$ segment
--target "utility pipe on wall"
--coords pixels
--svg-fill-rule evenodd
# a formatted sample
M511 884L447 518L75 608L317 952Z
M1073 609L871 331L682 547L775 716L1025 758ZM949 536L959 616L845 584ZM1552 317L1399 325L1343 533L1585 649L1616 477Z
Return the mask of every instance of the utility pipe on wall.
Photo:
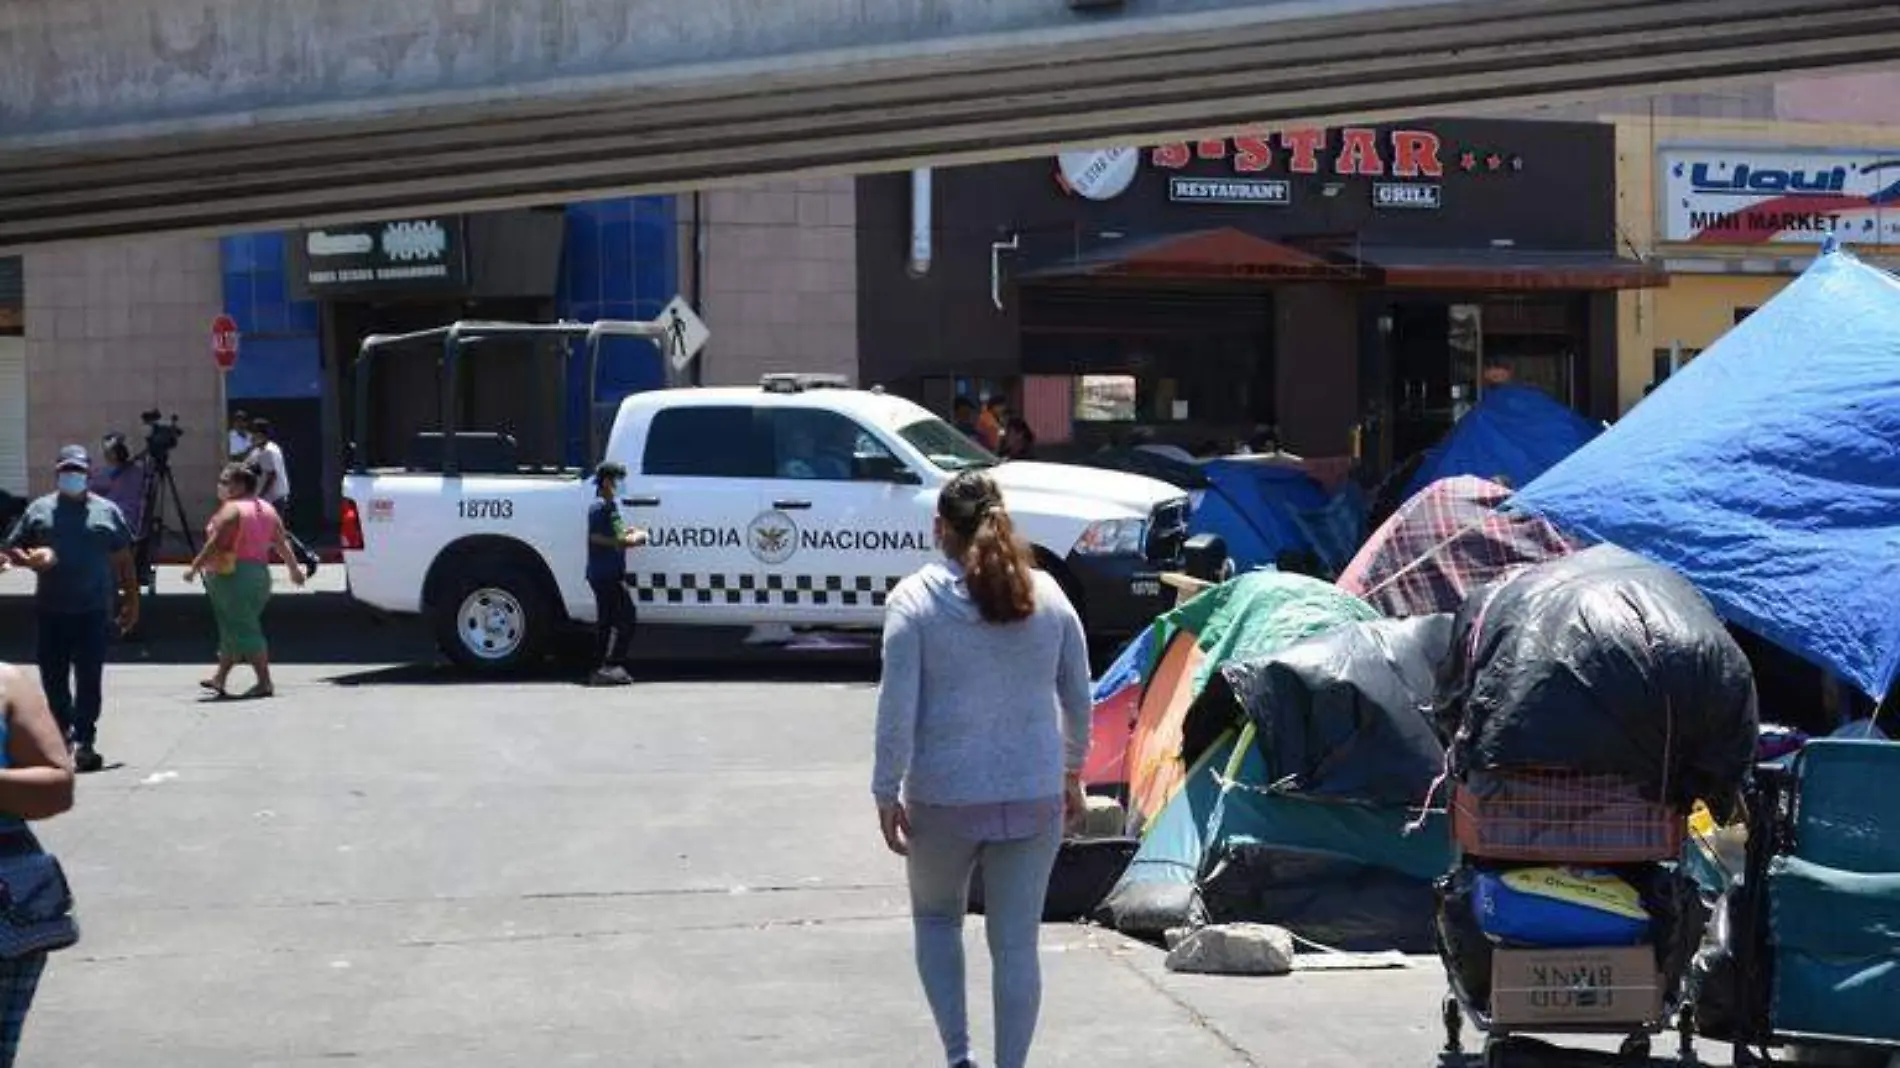
M933 221L932 217L933 197L932 169L918 167L911 172L911 190L912 194L910 252L907 268L912 277L920 277L928 273L933 260Z
M1001 292L1001 269L1000 256L1003 251L1013 251L1020 248L1020 235L1013 232L1008 240L993 242L991 248L991 296L994 307L999 311L1004 310Z

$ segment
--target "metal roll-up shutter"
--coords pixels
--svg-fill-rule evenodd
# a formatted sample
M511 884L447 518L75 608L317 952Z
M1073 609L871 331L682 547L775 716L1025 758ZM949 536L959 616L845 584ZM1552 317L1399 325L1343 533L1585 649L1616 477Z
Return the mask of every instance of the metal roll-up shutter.
M28 490L26 368L24 338L17 336L0 336L0 490L18 496L25 496Z

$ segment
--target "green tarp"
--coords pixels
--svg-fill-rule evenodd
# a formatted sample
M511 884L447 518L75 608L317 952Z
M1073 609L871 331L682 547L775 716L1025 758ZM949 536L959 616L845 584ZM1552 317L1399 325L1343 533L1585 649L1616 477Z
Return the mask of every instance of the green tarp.
M1145 674L1150 676L1176 634L1184 630L1193 633L1206 658L1191 683L1196 696L1223 663L1266 655L1348 623L1381 618L1376 608L1328 583L1306 576L1272 571L1250 572L1211 588L1159 618L1153 628Z

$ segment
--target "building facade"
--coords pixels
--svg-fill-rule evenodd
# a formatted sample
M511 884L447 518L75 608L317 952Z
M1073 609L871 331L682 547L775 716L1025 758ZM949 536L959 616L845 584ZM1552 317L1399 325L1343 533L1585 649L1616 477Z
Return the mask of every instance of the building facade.
M147 429L140 416L150 412L168 424L174 415L185 434L169 457L189 520L202 525L215 495L215 472L222 456L217 375L210 355L209 326L223 306L216 240L192 238L154 238L35 249L19 257L22 301L12 344L23 356L17 394L11 383L0 383L0 405L17 406L20 422L0 418L0 459L17 449L19 457L0 489L34 495L52 489L54 458L62 444L80 443L97 453L106 433L122 433L135 450L143 446ZM173 530L181 526L176 507L166 502L166 522ZM0 375L9 339L0 330Z
M1865 259L1890 268L1900 263L1900 131L1891 126L1830 122L1617 116L1619 224L1641 256L1669 274L1668 287L1625 294L1619 308L1619 406L1624 410L1638 402L1646 390L1721 337L1804 270L1829 236Z
M329 529L345 442L395 451L440 419L440 388L424 356L375 369L369 426L354 425L354 354L364 335L439 326L463 318L646 318L680 295L707 321L712 337L695 362L676 372L648 343L616 343L588 383L577 360L519 350L485 352L458 414L471 427L512 431L526 456L582 463L587 420L605 420L625 394L667 383L747 384L772 371L826 372L905 393L947 414L954 396L1007 395L1052 456L1137 434L1194 448L1277 426L1287 446L1308 456L1352 458L1375 474L1433 439L1498 376L1536 384L1585 413L1611 419L1788 283L1831 232L1875 263L1899 257L1900 213L1889 208L1900 141L1885 118L1900 76L1877 74L1534 111L1518 119L1454 118L1353 129L1293 130L928 172L798 180L688 194L213 239L164 237L39 250L0 260L0 493L44 492L57 446L118 431L142 442L141 413L176 414L186 434L174 457L181 494L194 521L208 511L227 413L237 409L274 419L291 455L299 527L319 538ZM243 350L222 391L209 354L210 320L222 311L239 322ZM362 258L392 225L403 259Z
M1136 435L1188 448L1249 438L1260 426L1276 426L1288 449L1316 457L1351 457L1376 473L1435 440L1491 381L1531 382L1586 413L1611 413L1616 399L1616 293L1662 280L1622 252L1616 228L1615 131L1604 124L1450 120L1348 129L1295 129L1189 144L1071 154L1058 159L937 170L932 177L929 235L909 232L918 210L908 176L872 176L859 179L859 342L862 376L948 412L953 396L1003 393L1028 417L1040 443L1058 452Z

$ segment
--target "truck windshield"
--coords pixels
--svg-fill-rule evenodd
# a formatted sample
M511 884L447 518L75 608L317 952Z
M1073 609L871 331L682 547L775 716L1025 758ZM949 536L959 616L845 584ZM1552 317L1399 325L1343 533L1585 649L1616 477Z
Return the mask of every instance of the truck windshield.
M999 460L950 424L940 419L930 418L911 423L898 431L899 435L939 469L954 472L997 465Z

